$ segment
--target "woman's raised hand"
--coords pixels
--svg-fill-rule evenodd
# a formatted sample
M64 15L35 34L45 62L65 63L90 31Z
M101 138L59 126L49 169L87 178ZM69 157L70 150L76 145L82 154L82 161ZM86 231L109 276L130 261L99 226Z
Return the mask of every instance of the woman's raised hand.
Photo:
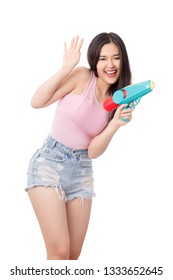
M63 64L64 66L69 68L73 68L77 65L80 60L80 55L81 55L80 51L83 43L83 39L81 38L80 40L79 36L75 36L77 37L72 38L69 48L67 48L67 44L65 41L64 45L64 49Z

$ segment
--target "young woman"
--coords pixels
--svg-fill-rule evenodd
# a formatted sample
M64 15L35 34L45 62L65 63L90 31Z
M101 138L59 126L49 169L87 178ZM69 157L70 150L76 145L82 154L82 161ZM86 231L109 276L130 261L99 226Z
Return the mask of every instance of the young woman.
M131 74L127 52L123 41L116 33L99 33L91 42L89 46L87 55L90 68L82 67L76 67L80 59L80 52L83 42L78 36L72 39L69 48L64 43L64 50L63 63L59 71L38 88L31 100L31 106L35 108L43 108L57 101L57 106L50 134L46 138L44 142L31 159L28 171L28 178L27 191L40 226L45 243L48 260L77 260L80 254L89 222L92 200L94 193L92 165L92 159L99 157L105 151L114 135L120 127L125 125L131 120L132 114L132 109L124 109L125 105L119 107L116 112L108 113L103 107L103 101L117 90L131 83ZM123 118L129 121L124 122Z

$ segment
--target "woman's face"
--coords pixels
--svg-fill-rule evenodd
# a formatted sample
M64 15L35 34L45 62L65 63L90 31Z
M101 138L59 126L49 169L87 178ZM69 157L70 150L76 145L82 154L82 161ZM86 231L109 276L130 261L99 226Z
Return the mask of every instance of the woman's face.
M120 56L118 48L114 43L109 43L107 44L106 44L101 48L100 55L97 65L97 73L99 78L104 82L110 85L115 83L118 80L120 72Z

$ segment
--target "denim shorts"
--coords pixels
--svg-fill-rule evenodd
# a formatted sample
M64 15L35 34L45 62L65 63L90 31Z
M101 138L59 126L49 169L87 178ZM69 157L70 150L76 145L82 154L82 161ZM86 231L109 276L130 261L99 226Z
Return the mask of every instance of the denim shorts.
M93 177L92 160L88 158L88 153L87 149L74 149L67 147L63 144L52 138L52 136L48 135L45 140L43 144L36 152L31 159L29 165L27 176L27 184L26 191L31 188L38 186L52 187L56 190L59 195L61 192L61 197L66 201L72 200L74 198L83 198L90 199L95 195L93 191L94 189L93 181L94 181Z

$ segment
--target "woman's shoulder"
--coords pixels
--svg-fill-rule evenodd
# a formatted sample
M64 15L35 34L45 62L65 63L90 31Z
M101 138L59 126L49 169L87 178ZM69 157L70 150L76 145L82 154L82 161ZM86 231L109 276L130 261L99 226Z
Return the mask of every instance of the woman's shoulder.
M76 77L81 79L84 80L86 79L87 81L90 77L92 72L91 71L89 68L83 66L79 66L75 68L74 72Z
M75 68L74 71L74 77L76 81L76 86L78 86L80 84L84 84L88 82L92 74L92 71L88 68L83 66L79 66Z
M72 92L74 92L78 94L81 94L81 91L82 93L85 87L89 81L92 75L92 71L88 68L81 66L79 66L77 67L73 70L73 77L75 81L75 86Z

